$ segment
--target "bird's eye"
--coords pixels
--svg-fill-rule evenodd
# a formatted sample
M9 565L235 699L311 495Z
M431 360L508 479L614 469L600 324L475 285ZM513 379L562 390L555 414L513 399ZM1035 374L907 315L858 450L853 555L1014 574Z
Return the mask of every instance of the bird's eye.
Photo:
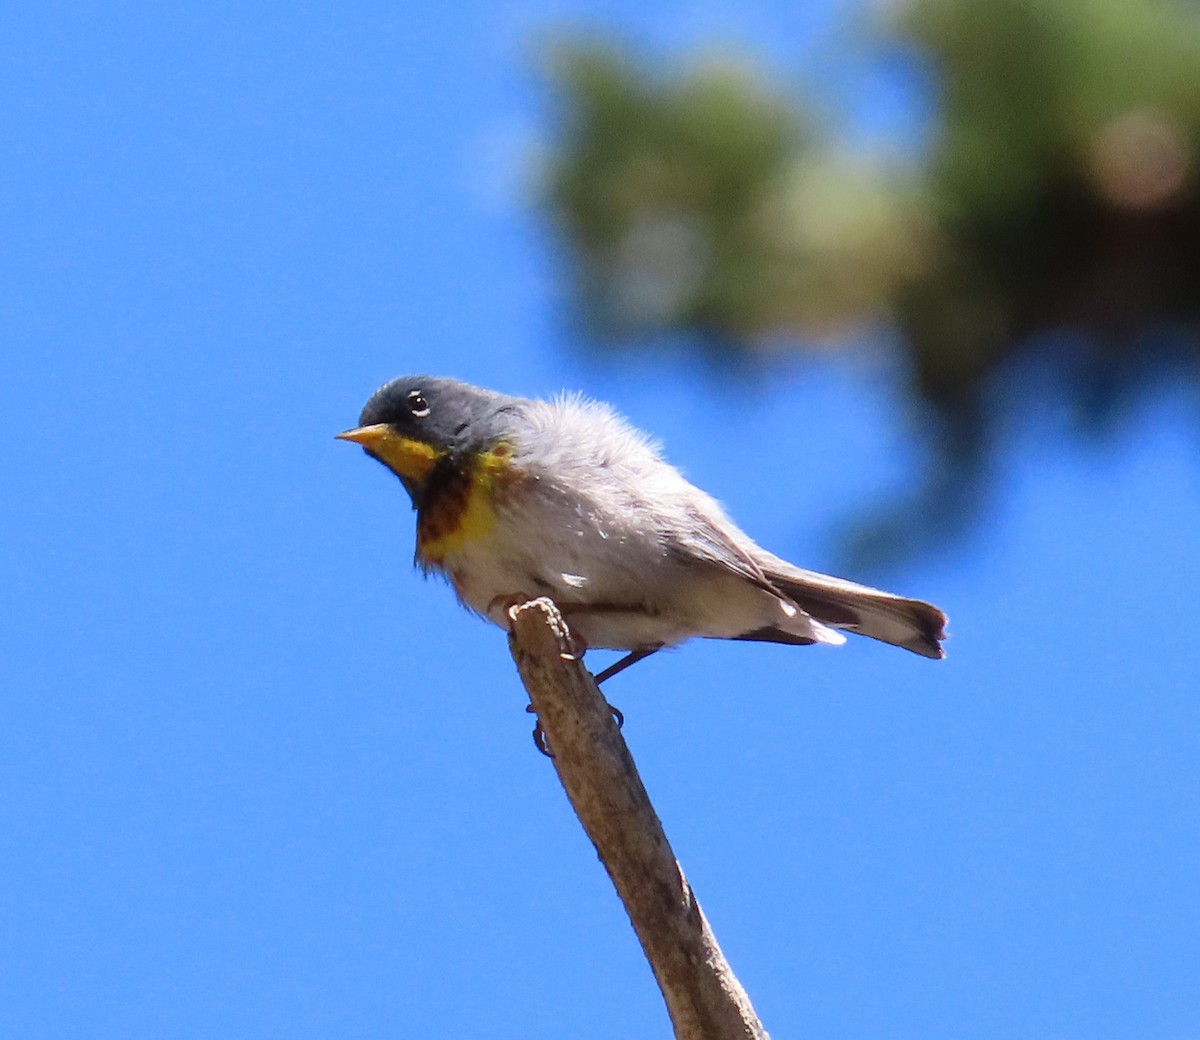
M422 392L418 390L414 390L408 394L408 405L413 416L418 418L427 417L430 413L430 408Z

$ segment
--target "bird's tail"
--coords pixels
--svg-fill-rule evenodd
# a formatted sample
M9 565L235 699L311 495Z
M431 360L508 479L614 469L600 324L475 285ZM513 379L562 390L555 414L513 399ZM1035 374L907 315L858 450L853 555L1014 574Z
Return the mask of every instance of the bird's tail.
M794 567L779 558L764 554L759 560L769 581L804 611L825 625L876 639L930 658L939 659L945 656L940 644L945 638L946 614L928 602L902 597L844 580Z

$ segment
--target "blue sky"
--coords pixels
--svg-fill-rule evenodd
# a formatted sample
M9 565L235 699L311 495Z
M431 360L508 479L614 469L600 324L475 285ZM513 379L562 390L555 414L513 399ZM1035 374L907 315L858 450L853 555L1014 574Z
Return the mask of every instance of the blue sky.
M445 373L521 394L580 389L616 403L764 544L808 567L833 566L833 523L912 477L912 448L878 360L780 368L757 390L663 357L600 365L572 339L556 257L515 189L543 113L527 45L537 30L588 17L669 49L735 33L780 69L809 61L828 90L852 80L823 50L837 7L821 3L796 22L789 5L577 3L456 6L452 13L383 4L14 4L3 11L0 299L3 510L0 759L0 1035L18 1038L669 1036L667 1018L631 930L546 761L535 752L503 637L411 570L412 520L399 486L334 436L381 381L408 370ZM888 579L951 612L950 659L939 665L859 640L839 650L697 643L637 666L610 689L651 795L725 950L775 1037L1192 1038L1200 1034L1200 659L1194 590L1200 585L1200 487L1194 405L1166 393L1102 449L1061 442L1046 426L1015 432L992 512L973 538ZM859 125L894 127L921 107L889 92L886 74L853 80Z

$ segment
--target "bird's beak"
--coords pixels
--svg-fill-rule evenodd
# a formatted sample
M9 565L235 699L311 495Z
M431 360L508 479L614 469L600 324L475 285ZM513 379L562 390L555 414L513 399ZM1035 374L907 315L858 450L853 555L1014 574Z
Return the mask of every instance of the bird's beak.
M385 464L399 476L414 481L423 481L432 469L439 455L436 449L426 443L402 436L386 424L375 424L348 430L337 435L337 439L358 443L369 453Z
M335 435L337 439L354 442L369 449L380 445L389 439L391 432L386 424L377 424L368 426L354 428Z

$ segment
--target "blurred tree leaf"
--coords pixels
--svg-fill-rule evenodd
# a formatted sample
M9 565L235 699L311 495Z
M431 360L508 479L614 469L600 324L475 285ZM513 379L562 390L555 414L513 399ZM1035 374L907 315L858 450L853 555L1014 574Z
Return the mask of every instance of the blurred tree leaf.
M1195 165L1200 139L1200 27L1195 13L1166 3L1090 0L1060 5L1034 0L921 0L910 5L900 24L934 60L942 129L926 170L940 238L938 262L895 301L921 396L953 422L985 422L989 378L1008 360L1033 350L1057 353L1058 385L1086 420L1106 420L1141 383L1140 368L1161 366L1176 339L1161 334L1170 325L1195 325L1200 297L1200 210ZM1074 328L1088 334L1058 342L1035 333ZM1039 401L1021 400L1010 391L1004 398L1008 406L1035 407Z
M813 121L796 99L771 90L754 66L729 56L700 62L674 78L656 75L630 51L610 44L580 44L559 49L551 66L563 109L557 151L547 177L549 204L574 259L580 304L591 334L614 343L666 329L683 329L735 351L748 349L757 335L835 326L851 316L882 306L913 251L904 192L864 164L813 154Z
M851 349L853 341L828 336L880 323L898 328L913 409L928 437L930 472L924 494L890 509L851 536L861 554L875 557L933 542L974 513L1001 425L1066 406L1089 432L1109 429L1150 386L1181 376L1200 386L1200 184L1200 12L1195 5L1152 0L913 0L892 7L877 43L921 58L937 102L937 133L916 174L834 148L800 98L774 88L747 62L711 61L667 77L627 49L594 40L558 50L552 71L561 123L547 183L547 202L574 260L581 310L597 340L616 350L653 333L675 334L725 356L753 359L767 343L803 349Z

